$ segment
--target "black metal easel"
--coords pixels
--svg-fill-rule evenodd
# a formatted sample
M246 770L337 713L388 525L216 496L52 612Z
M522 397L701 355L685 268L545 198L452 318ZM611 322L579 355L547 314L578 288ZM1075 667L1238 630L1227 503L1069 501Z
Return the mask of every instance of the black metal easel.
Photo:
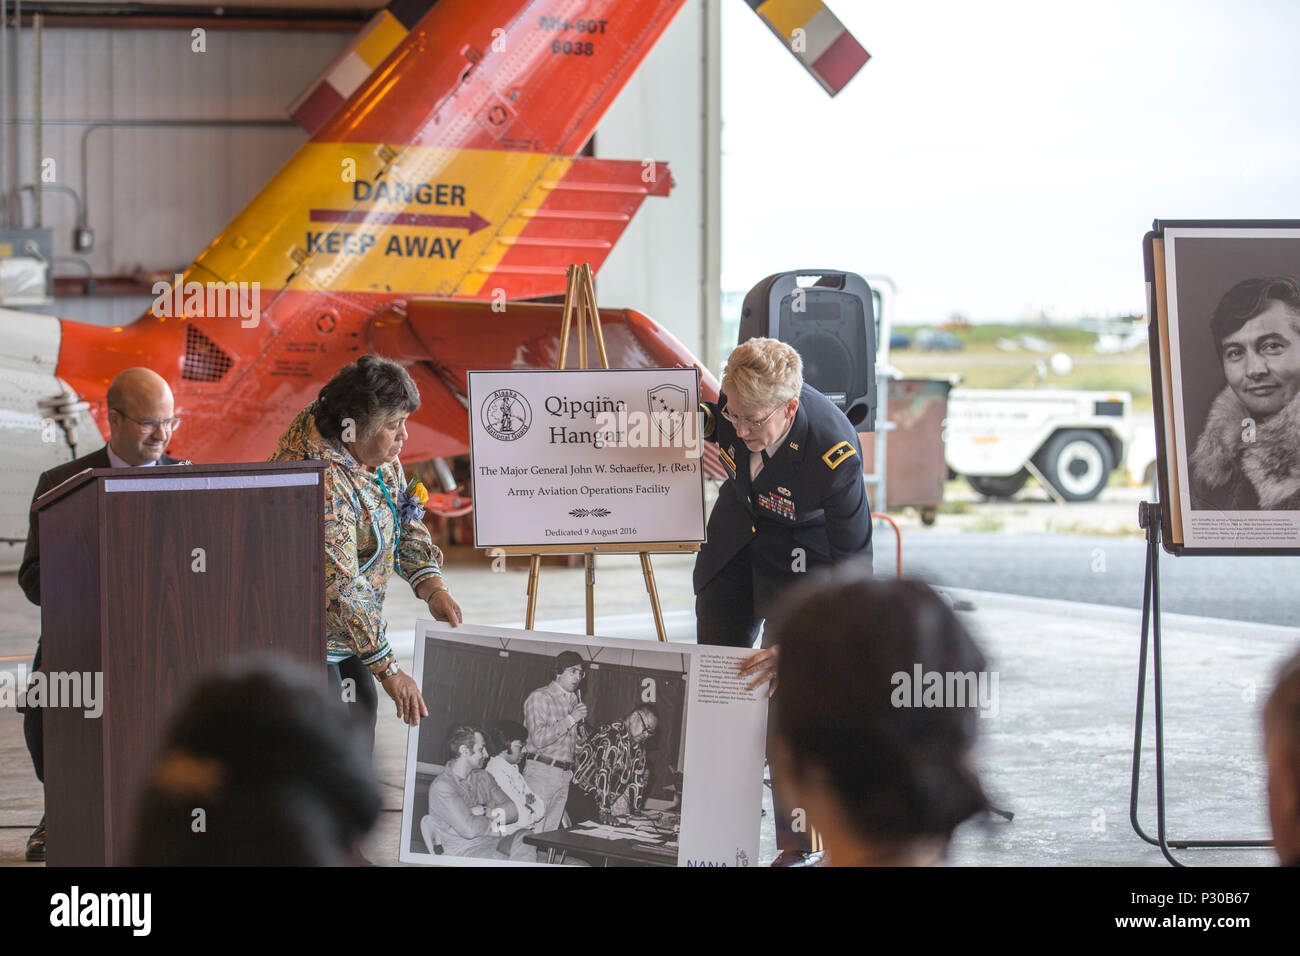
M1268 848L1274 845L1270 840L1169 840L1167 833L1164 768L1162 676L1160 631L1159 578L1160 527L1161 507L1159 502L1142 502L1139 506L1139 524L1146 531L1147 550L1132 768L1130 807L1130 822L1138 836L1151 845L1158 846L1166 859L1175 867L1187 866L1173 856L1171 849L1204 848ZM1145 831L1138 820L1138 810L1148 643L1153 648L1153 672L1156 780L1157 831L1155 839Z

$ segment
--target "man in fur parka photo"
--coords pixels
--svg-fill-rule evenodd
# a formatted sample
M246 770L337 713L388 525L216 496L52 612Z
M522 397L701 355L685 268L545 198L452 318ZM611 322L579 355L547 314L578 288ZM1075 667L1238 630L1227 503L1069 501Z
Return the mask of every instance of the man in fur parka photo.
M1192 509L1227 511L1300 510L1300 281L1289 275L1242 280L1223 295L1209 323L1227 383L1213 401L1189 462Z

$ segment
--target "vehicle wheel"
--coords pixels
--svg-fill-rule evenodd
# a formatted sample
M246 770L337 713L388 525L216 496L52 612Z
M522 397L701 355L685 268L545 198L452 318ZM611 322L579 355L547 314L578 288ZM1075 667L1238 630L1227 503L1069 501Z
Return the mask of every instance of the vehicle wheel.
M1106 485L1113 466L1109 447L1104 438L1094 432L1083 430L1068 430L1059 433L1049 440L1037 458L1044 476L1067 501L1086 501L1095 499Z
M929 507L921 509L920 515L923 525L930 526L934 524L937 516L937 509L933 507Z
M967 476L967 482L979 494L992 498L1009 498L1021 489L1028 479L1028 472L1022 468L1018 473L1008 476Z

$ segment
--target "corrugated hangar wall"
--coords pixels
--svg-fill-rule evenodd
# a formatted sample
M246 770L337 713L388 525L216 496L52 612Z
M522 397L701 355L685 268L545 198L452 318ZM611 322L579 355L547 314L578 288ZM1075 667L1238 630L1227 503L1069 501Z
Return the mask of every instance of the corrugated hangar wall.
M242 206L249 201L306 137L296 126L241 128L94 126L98 122L181 120L287 119L286 106L350 39L346 33L206 30L206 52L193 52L189 31L176 29L105 29L45 28L42 40L43 127L41 156L55 161L56 184L75 189L87 208L87 223L94 232L94 250L84 256L97 276L127 274L138 268L163 269L187 265ZM10 224L17 227L18 201L12 190L37 176L33 153L33 31L27 27L10 53L10 124L5 169ZM71 256L76 212L71 196L46 190L43 200L43 225L53 229L56 256ZM22 200L23 224L33 224L30 192ZM74 263L60 263L55 275L79 275Z

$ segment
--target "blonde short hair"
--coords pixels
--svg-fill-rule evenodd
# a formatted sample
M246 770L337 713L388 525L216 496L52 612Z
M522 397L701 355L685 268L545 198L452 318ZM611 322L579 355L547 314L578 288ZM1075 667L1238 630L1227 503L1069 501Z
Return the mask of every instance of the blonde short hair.
M792 346L771 338L752 338L738 345L729 356L723 376L722 390L730 399L750 406L765 407L784 404L799 395L803 385L802 360L799 354Z

